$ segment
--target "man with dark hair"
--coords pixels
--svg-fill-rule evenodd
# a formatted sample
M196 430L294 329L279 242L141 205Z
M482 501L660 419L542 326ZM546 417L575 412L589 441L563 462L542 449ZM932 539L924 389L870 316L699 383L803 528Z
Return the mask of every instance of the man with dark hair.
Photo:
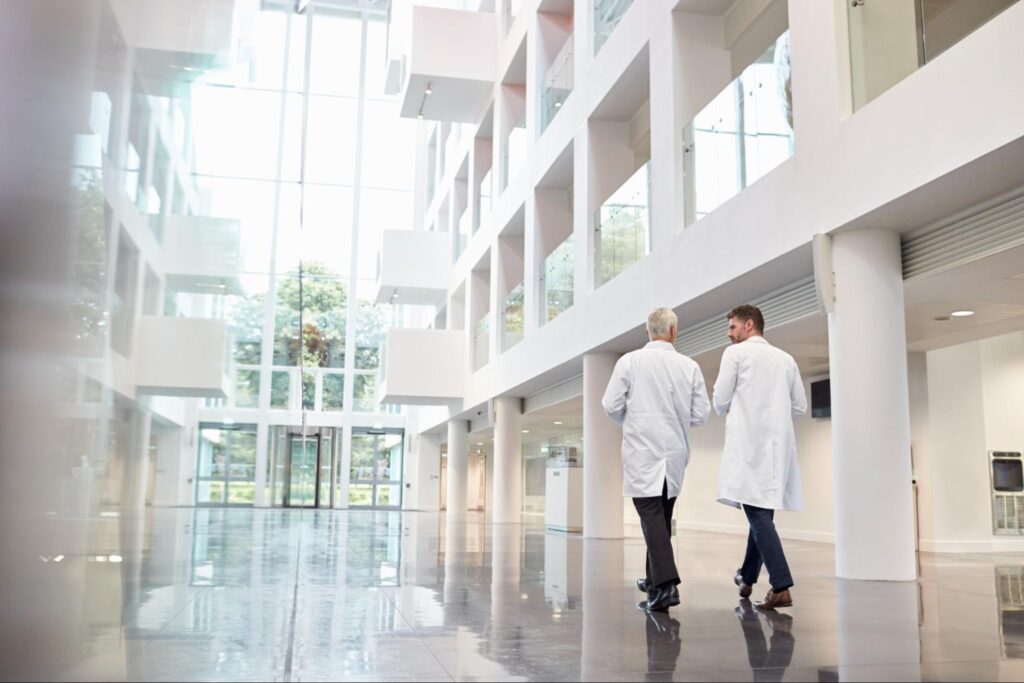
M766 610L792 606L793 579L774 522L776 510L800 510L802 506L799 463L797 457L793 419L806 412L807 404L803 383L797 364L790 355L768 343L763 337L764 319L760 309L745 304L734 309L728 315L728 335L732 344L723 354L719 376L714 386L713 403L718 414L727 416L725 445L721 465L718 502L743 509L750 524L746 557L734 580L743 599L749 598L763 566L767 567L772 587L764 601L756 605Z

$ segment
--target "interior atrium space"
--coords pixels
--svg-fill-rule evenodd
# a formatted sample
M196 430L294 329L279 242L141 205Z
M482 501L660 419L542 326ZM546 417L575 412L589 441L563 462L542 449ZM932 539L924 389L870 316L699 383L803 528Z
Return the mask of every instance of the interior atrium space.
M0 0L0 680L173 681L1024 681L1024 3L1017 0Z

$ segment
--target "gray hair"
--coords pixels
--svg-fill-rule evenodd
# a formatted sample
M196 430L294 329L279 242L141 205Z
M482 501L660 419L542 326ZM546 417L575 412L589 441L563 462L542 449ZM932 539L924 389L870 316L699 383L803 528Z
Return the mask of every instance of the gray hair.
M673 326L678 330L678 319L674 311L668 308L658 308L650 313L647 320L647 329L648 333L651 338L665 338L670 336Z

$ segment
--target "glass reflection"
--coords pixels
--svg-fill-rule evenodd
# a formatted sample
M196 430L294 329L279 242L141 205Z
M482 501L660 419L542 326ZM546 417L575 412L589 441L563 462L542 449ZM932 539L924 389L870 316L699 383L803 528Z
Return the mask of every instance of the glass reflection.
M761 611L755 610L749 600L743 600L735 611L741 625L749 663L754 675L754 681L775 682L784 680L785 674L792 661L796 641L792 633L793 618L789 615L771 611ZM762 618L770 630L770 639L766 640L762 622Z

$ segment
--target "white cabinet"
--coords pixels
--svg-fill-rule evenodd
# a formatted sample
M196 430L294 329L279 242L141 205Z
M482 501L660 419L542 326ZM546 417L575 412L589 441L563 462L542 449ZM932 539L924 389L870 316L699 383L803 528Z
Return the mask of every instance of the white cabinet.
M547 471L546 486L546 528L559 531L580 532L583 528L583 469L579 467L549 467Z

